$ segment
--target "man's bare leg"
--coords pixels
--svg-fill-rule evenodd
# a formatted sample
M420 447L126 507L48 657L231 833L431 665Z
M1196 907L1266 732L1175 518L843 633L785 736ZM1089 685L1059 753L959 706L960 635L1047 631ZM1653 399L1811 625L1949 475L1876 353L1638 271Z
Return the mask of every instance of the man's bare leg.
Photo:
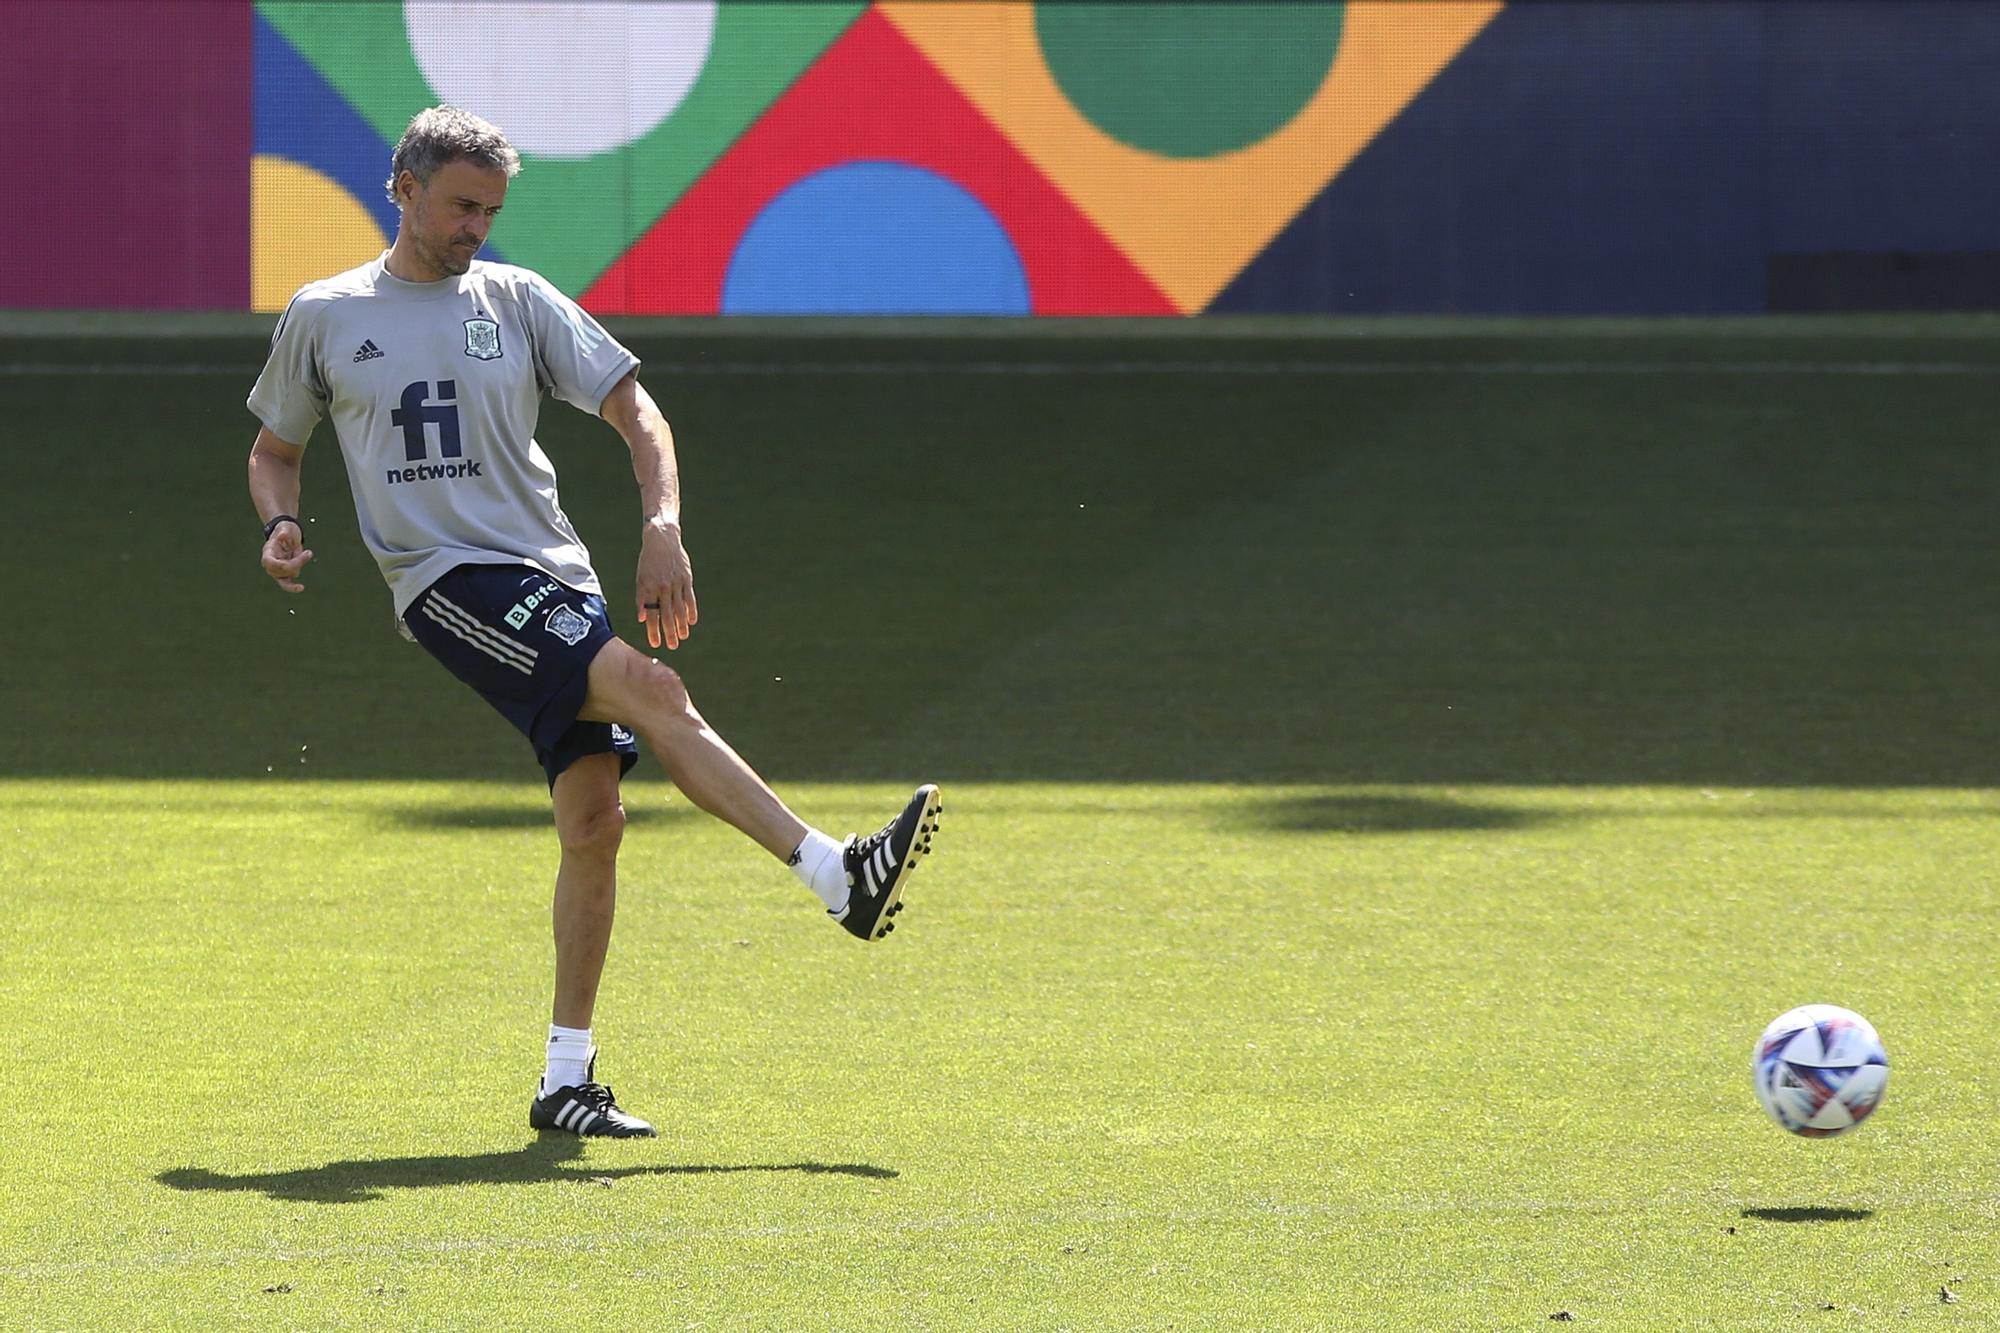
M620 756L608 753L586 756L561 772L552 788L557 828L562 847L553 912L556 971L548 1065L528 1117L531 1127L589 1136L656 1137L653 1126L618 1107L609 1089L593 1080L594 1045L589 1031L614 917L617 854L626 818L619 798Z
M552 914L556 957L553 1023L568 1028L589 1029L615 914L616 860L626 819L619 793L621 757L606 753L580 758L558 776L553 788L555 820L562 849Z
M618 639L608 642L589 666L589 688L580 719L622 723L637 732L661 763L674 783L696 806L739 829L780 860L788 859L810 830L710 726L692 704L677 673Z
M644 739L678 787L700 808L736 827L792 868L844 929L864 940L880 940L891 932L907 879L928 852L941 806L935 785L921 785L902 810L875 834L840 842L802 822L706 722L692 704L677 673L616 638L602 648L589 667L589 689L580 717L625 724Z

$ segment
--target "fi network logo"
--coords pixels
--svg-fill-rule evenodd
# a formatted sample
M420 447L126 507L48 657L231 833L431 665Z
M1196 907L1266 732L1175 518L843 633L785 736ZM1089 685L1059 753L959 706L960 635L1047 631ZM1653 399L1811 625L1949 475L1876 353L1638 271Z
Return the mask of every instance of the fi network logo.
M407 462L419 465L386 469L386 477L389 484L483 476L479 460L465 460L437 465L426 464L433 428L441 459L463 459L455 380L441 380L434 385L428 381L415 381L405 387L400 396L400 406L390 412L390 424L401 431Z

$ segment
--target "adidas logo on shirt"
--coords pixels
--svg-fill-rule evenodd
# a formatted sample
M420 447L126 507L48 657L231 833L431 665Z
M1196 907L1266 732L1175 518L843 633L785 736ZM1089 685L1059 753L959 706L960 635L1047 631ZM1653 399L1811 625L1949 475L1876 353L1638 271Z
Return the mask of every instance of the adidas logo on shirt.
M375 345L372 340L365 340L354 354L353 361L357 363L369 360L382 358L387 355Z

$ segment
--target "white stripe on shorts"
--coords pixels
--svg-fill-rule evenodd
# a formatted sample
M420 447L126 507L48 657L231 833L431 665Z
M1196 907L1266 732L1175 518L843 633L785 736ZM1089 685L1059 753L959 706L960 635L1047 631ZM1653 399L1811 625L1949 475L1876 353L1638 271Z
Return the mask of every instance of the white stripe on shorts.
M432 616L443 624L447 618L475 639L481 640L490 645L493 654L532 669L538 658L537 651L513 640L506 635L484 623L440 594L433 592L427 595L426 610L437 612Z
M425 616L472 647L524 674L533 675L532 658L525 662L518 657L498 650L488 638L476 635L463 627L447 612L443 613L427 600L422 609ZM485 630L475 623L474 630ZM506 647L511 648L516 646L507 642Z
M501 631L486 624L476 616L453 603L441 593L434 590L426 595L443 609L456 614L467 628L491 637L498 646L524 656L532 665L538 657L538 650L513 640Z

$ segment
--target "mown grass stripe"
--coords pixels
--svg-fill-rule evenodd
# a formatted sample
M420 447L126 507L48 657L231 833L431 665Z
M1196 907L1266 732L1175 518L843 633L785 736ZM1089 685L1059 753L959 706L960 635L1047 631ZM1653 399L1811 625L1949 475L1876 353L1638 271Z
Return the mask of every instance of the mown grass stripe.
M751 361L649 362L647 372L673 376L748 377L931 375L1015 376L1331 376L1667 376L2000 377L2000 363L1892 361L1547 361L1309 361L1179 360L1092 361L824 360L771 362ZM245 363L58 362L0 363L0 375L11 378L168 377L254 376L258 367Z

